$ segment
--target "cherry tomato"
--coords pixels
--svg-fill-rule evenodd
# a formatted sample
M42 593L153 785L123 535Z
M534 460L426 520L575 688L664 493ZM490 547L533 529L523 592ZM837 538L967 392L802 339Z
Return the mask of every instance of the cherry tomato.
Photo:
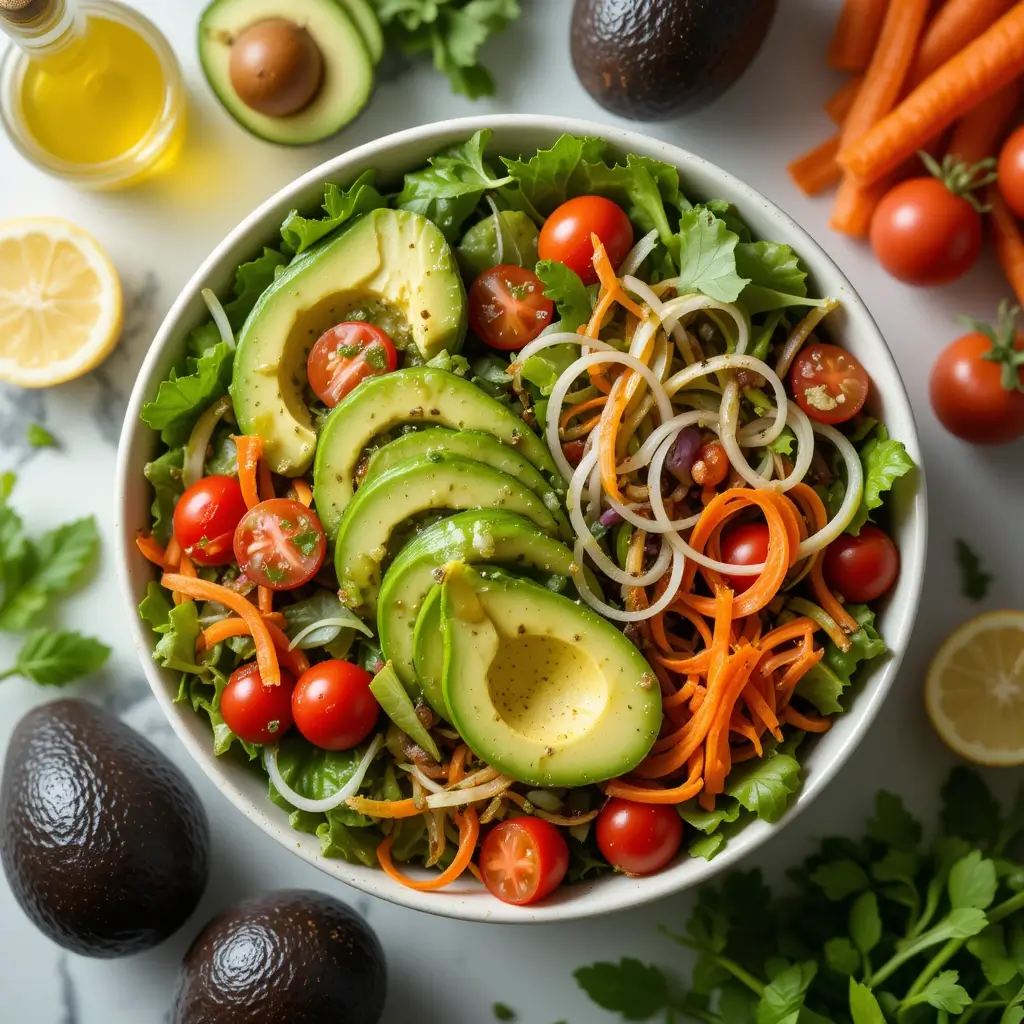
M960 277L974 265L980 253L982 242L982 217L964 197L955 194L937 178L922 177L899 183L881 200L873 215L870 228L871 243L878 260L891 275L909 284L921 286L934 286L948 283Z
M234 537L234 553L239 566L251 581L274 590L291 590L307 582L319 571L326 552L326 537L316 514L295 500L276 498L259 503L247 512L238 524Z
M286 670L280 669L281 681L277 686L264 686L256 661L235 669L221 696L220 710L225 722L234 733L246 742L260 744L274 743L293 726L292 697L295 680Z
M596 839L601 853L612 866L630 875L645 875L655 873L668 864L676 854L682 841L683 831L682 821L672 805L644 804L613 797L602 809L596 821Z
M477 277L470 289L468 297L469 320L473 332L492 348L502 351L515 351L536 338L552 319L554 311L554 303L543 295L543 283L532 271L513 265L498 265L487 270Z
M889 591L896 581L899 570L899 554L891 538L879 528L869 524L863 526L858 536L843 534L827 548L824 557L824 574L829 585L850 603L865 603L874 601Z
M247 510L237 478L223 475L213 475L201 479L186 490L175 507L173 516L174 532L179 544L193 561L203 565L225 565L233 560L232 540L237 526Z
M372 675L360 667L347 661L333 659L313 665L301 675L292 693L291 706L295 723L302 735L314 745L329 750L344 750L357 746L373 731L381 708L369 688Z
M803 348L794 359L790 374L791 390L798 405L811 419L830 424L838 424L852 419L862 408L868 395L870 385L868 375L856 358L843 349L831 344L816 343Z
M398 354L392 339L385 331L368 322L353 321L340 323L323 334L311 349L307 363L307 373L310 385L315 394L328 406L334 407L363 380L371 376L380 375L396 370L398 363Z
M1003 364L985 357L994 351L993 340L981 331L968 334L951 343L940 355L933 367L930 380L931 403L938 419L954 435L973 444L1002 444L1024 436L1024 391L1005 388L1003 380ZM1024 349L1024 331L1011 334L1012 324L1008 322L1000 331L1005 353ZM1024 369L1020 369L1017 376L1020 388L1024 388Z
M544 899L560 885L567 871L569 860L568 844L557 827L546 821L535 817L523 816L502 822L488 833L481 846L479 864L484 883L492 894L506 904L525 905Z
M593 265L594 247L590 236L595 233L602 243L613 266L617 268L633 245L633 228L626 213L615 203L603 197L588 195L569 200L561 205L549 216L541 230L538 243L539 259L562 263L577 273L585 285L599 280Z
M1006 203L1019 218L1024 218L1024 127L1017 129L1005 142L998 159L998 187Z
M747 522L728 527L722 533L720 548L723 562L738 565L756 565L764 562L767 557L769 545L769 529L765 522ZM742 593L749 589L758 579L758 575L726 575L727 580L736 594Z

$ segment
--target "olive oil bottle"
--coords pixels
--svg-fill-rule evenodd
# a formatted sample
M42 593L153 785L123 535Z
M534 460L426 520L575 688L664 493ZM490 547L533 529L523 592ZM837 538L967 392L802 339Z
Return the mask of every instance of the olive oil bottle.
M186 98L178 65L164 38L147 19L119 3L101 0L0 0L0 27L14 40L0 62L0 117L13 143L25 157L51 174L88 187L112 189L133 185L170 166L180 152L185 130Z

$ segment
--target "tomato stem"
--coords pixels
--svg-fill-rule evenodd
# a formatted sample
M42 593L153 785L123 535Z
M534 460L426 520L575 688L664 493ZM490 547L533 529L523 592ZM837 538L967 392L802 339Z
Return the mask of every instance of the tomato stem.
M947 154L940 165L928 152L921 150L918 154L929 173L936 178L953 194L964 199L979 213L988 213L992 207L981 202L973 192L995 182L999 178L996 170L997 162L995 158L988 158L972 165L957 160L953 155Z
M1005 299L1000 305L995 326L967 317L959 317L960 322L991 340L992 349L981 357L988 361L999 363L1002 369L1002 385L1006 391L1024 391L1024 382L1021 378L1021 371L1024 366L1024 350L1016 347L1017 334L1016 319L1020 312L1020 306L1011 307Z

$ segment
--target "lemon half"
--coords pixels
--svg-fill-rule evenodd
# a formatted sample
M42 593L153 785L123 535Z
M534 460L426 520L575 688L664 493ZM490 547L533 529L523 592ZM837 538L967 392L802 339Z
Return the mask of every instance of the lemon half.
M108 355L120 337L123 313L122 287L112 263L92 236L69 222L45 218L27 218L0 222L0 380L24 387L39 388L62 383L90 371Z

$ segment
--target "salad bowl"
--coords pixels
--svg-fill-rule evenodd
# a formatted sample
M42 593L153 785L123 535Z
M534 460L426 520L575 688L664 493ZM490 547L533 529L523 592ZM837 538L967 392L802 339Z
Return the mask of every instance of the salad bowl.
M801 749L802 786L779 821L755 820L736 833L712 860L683 856L658 874L638 878L618 873L562 887L546 900L524 907L501 903L468 876L441 892L423 892L403 886L379 869L323 857L317 836L291 830L286 813L267 800L266 776L232 757L215 757L208 722L194 713L189 702L175 703L180 676L153 662L154 636L136 611L155 575L136 547L136 534L149 528L152 495L142 470L157 452L158 436L139 416L183 353L187 334L208 318L202 292L229 293L236 269L279 236L281 222L291 210L312 210L322 201L324 182L347 187L365 170L375 169L381 190L398 190L403 173L419 167L440 150L486 128L494 131L487 152L513 157L550 147L563 133L604 138L617 155L634 154L677 167L684 191L694 198L723 200L733 205L756 238L769 238L793 247L806 266L813 294L838 298L841 307L830 319L831 336L867 368L873 385L868 408L919 466L919 448L911 407L894 361L868 310L838 268L803 229L769 201L729 173L682 149L631 131L560 117L510 115L460 119L413 128L346 152L308 172L257 208L212 252L180 294L160 328L138 378L129 405L118 455L117 559L121 585L135 645L154 695L187 750L230 802L274 840L334 878L373 895L407 907L466 920L514 923L554 921L592 916L649 902L704 882L755 850L816 798L865 736L896 676L913 627L923 575L926 543L926 507L923 476L920 470L896 484L887 506L889 527L900 552L900 575L878 612L876 625L889 648L889 655L861 666L853 699L831 729Z

